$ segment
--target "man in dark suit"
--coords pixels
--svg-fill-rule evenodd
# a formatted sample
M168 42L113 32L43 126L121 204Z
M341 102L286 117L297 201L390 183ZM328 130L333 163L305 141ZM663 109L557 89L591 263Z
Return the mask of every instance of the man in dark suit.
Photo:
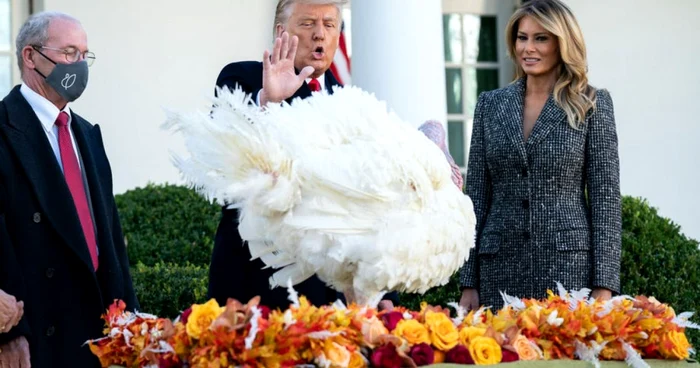
M332 0L310 3L297 0L279 0L274 24L276 37L272 54L265 50L262 62L249 61L232 63L223 68L216 82L217 86L232 88L238 86L251 95L254 101L262 108L269 103L291 102L294 98L308 98L313 91L324 90L332 94L332 87L340 85L329 69L339 42L341 19L341 8L346 0ZM222 304L229 298L234 298L244 303L256 295L260 295L262 304L272 308L286 309L289 305L286 288L270 289L269 280L275 269L266 268L260 259L251 260L250 252L243 242L238 231L238 210L223 207L222 218L217 231L210 269L209 295ZM334 302L339 296L336 291L329 288L315 276L295 286L297 291L316 306ZM388 309L398 302L396 293L390 293L379 305L379 309Z
M24 316L16 327L0 335L0 367L28 367L31 359L31 367L99 367L99 363L83 342L102 336L104 325L101 316L114 299L123 299L131 309L138 307L128 267L127 255L113 194L111 168L105 152L99 126L94 126L71 110L69 103L80 96L87 84L88 68L95 56L88 49L86 34L78 20L62 13L46 12L33 15L22 27L17 38L19 64L23 83L12 90L0 103L0 288L24 302Z

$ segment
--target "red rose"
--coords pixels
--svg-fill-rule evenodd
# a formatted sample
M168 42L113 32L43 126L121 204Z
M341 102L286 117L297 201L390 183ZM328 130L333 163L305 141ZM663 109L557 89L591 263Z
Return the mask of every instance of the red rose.
M650 344L643 348L643 356L647 359L662 359L661 355L656 344Z
M264 319L268 319L268 317L270 313L270 308L264 305L259 305L258 307L261 311L261 317Z
M177 368L182 366L182 364L179 360L177 356L168 356L166 357L161 357L158 362L158 368Z
M417 366L431 365L434 361L434 352L430 345L424 343L420 343L412 347L410 351L410 356Z
M468 349L461 345L457 345L447 352L445 358L445 362L449 363L464 364L475 364L473 359Z
M184 324L187 324L188 319L192 311L192 309L191 307L182 312L182 313L180 317L180 321Z
M402 360L398 353L397 354L396 347L392 344L387 344L379 347L373 351L371 356L371 360L373 367L380 368L400 368L401 366Z
M510 362L519 361L519 357L517 353L511 351L506 349L502 349L502 358L501 362L504 363Z
M404 320L403 315L401 312L395 311L391 311L393 312L386 313L381 316L381 319L385 326L390 332L394 330L399 321Z

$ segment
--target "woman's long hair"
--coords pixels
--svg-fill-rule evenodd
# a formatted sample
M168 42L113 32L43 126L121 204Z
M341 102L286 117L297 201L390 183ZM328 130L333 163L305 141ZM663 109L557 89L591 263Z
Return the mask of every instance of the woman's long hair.
M578 128L585 120L586 114L595 107L595 89L588 85L587 70L586 48L581 30L571 10L559 0L530 0L522 5L511 17L506 28L506 39L509 54L516 65L516 74L518 78L525 76L525 72L517 61L516 42L519 23L523 17L528 16L534 19L546 30L554 35L558 41L561 64L559 65L558 76L553 92L555 102L565 111L569 125L574 128Z

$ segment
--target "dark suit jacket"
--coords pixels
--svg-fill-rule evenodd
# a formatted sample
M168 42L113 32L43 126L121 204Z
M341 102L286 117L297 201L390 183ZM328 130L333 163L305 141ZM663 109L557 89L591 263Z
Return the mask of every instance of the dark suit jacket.
M527 141L523 141L522 118L526 80L522 78L507 87L481 94L476 108L467 176L467 193L473 201L477 220L477 246L462 270L461 282L464 287L479 288L480 304L501 308L503 303L498 290L513 296L529 298L545 298L547 289L556 290L556 281L561 282L566 289L606 288L619 293L620 281L621 226L621 200L619 182L619 162L613 103L607 90L596 90L596 108L588 113L584 122L577 130L569 126L564 110L557 106L551 94L543 108Z
M19 325L6 334L0 334L0 343L5 343L21 335L26 336L30 346L33 367L99 367L99 362L83 344L86 340L102 337L104 325L101 316L114 299L123 299L131 309L138 307L129 271L126 251L118 215L113 196L111 169L104 149L99 126L94 126L73 112L71 126L81 157L90 192L99 252L99 266L96 273L93 268L76 209L64 177L38 118L20 92L18 85L0 103L0 288L25 302L25 314Z
M261 269L266 266L258 259L251 261L249 251L242 240L238 231L238 210L223 208L222 218L217 231L210 269L208 297L216 298L220 305L224 305L228 298L234 298L244 303L256 295L261 295L261 303L272 308L286 309L289 305L288 294L285 288L270 289L269 278L274 273L273 269ZM254 101L262 87L262 62L247 61L232 63L223 68L216 82L216 86L234 88L237 84L247 93L251 94ZM327 287L315 275L294 287L300 294L306 296L312 304L319 306L334 302L340 297L336 291ZM286 101L290 103L295 98L305 98L311 96L311 89L304 83L294 95ZM326 90L332 93L332 87L340 85L329 69L325 74ZM398 304L397 293L390 293L385 297Z

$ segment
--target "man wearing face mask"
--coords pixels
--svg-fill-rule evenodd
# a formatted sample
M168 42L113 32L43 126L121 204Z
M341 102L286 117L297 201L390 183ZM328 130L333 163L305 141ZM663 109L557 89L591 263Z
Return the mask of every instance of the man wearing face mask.
M111 169L105 152L99 126L94 126L73 111L70 103L80 97L87 85L89 67L95 60L94 54L88 50L87 37L79 21L63 13L46 12L32 15L22 27L17 37L17 55L23 83L12 90L0 103L0 288L24 303L24 315L16 326L0 336L0 367L30 367L64 367L100 367L99 362L83 344L86 340L101 337L103 328L101 315L114 299L123 299L131 310L138 307L128 267L128 261L112 189Z
M340 85L329 69L339 43L341 21L341 7L348 1L344 0L279 0L274 21L274 33L276 38L272 53L265 51L262 62L250 61L230 63L220 72L216 83L218 87L241 88L253 98L259 106L263 107L270 103L290 102L296 98L307 98L315 91L333 92L332 87ZM256 295L261 296L261 304L274 308L286 309L289 305L286 288L269 289L269 279L275 270L270 268L262 269L266 265L259 259L252 260L249 250L244 245L238 230L238 210L224 207L216 236L210 269L209 288L208 294L220 303L225 303L228 298L234 298L244 303ZM334 302L340 295L314 276L294 286L297 291L316 306ZM391 309L398 301L397 293L389 293L379 304L379 309Z

